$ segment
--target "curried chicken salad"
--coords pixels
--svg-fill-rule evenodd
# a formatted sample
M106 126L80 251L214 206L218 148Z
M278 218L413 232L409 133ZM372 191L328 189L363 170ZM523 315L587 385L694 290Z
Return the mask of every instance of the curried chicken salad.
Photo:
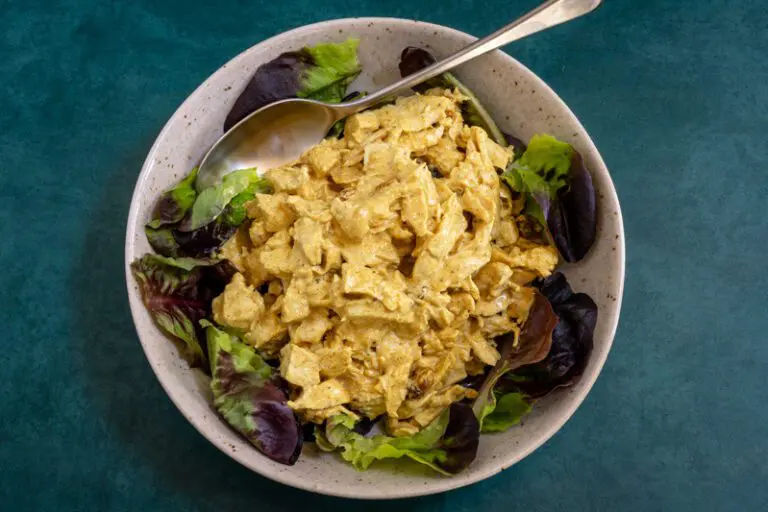
M502 432L516 425L540 397L577 381L589 358L598 308L586 294L574 292L557 268L561 261L577 262L587 255L597 233L593 182L578 153L568 144L541 133L526 144L502 132L471 91L449 72L420 86L413 94L349 117L333 127L327 138L290 164L272 169L243 169L226 175L218 185L199 191L195 189L196 169L160 197L145 230L153 251L131 265L145 303L159 328L175 342L186 361L210 375L213 404L219 415L266 456L284 464L296 463L304 442L312 442L362 470L378 460L408 458L449 476L463 470L475 459L481 433ZM334 103L364 93L346 90L360 71L356 39L285 53L258 69L227 117L225 129L271 101L300 96ZM398 67L405 76L435 61L425 49L405 48Z

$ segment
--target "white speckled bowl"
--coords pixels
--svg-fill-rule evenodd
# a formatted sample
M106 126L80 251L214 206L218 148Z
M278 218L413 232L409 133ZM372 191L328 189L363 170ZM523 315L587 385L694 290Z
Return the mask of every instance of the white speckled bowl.
M445 56L474 40L472 36L446 27L415 21L385 18L361 18L330 21L302 27L271 38L243 52L217 71L189 96L163 128L144 163L134 191L126 232L125 268L131 311L144 351L163 388L182 413L212 444L245 466L269 478L296 487L325 494L359 498L397 498L437 493L480 481L508 468L535 450L563 426L589 392L606 359L617 327L623 287L625 259L623 224L615 189L603 160L588 135L572 112L544 82L507 54L498 51L478 59L458 69L456 74L478 95L503 130L526 140L536 133L547 132L571 143L580 151L593 174L598 196L599 217L598 240L588 258L565 271L575 289L590 294L600 307L594 350L582 380L575 387L557 392L538 403L521 425L503 434L483 435L476 460L465 472L450 478L436 476L401 463L382 464L360 473L332 454L319 454L308 445L295 466L284 466L267 459L230 429L213 411L206 380L200 372L190 370L169 341L157 329L144 307L129 267L130 262L150 250L142 229L158 196L198 162L210 145L221 135L223 120L235 99L257 67L283 52L316 43L356 37L362 39L359 51L364 70L354 86L360 90L374 90L399 78L396 65L402 48L411 45L427 47L438 56Z

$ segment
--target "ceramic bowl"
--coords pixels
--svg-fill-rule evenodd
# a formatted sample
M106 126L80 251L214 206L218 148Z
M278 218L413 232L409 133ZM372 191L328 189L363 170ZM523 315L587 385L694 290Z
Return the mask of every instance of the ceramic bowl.
M318 493L357 498L395 498L431 494L468 485L498 473L526 457L562 427L584 399L597 378L611 346L619 316L625 266L623 226L619 204L608 170L586 131L562 100L537 75L500 50L470 62L455 71L461 80L475 92L503 130L527 141L535 133L547 132L571 143L580 151L593 175L598 197L598 239L589 256L578 264L564 269L575 290L590 294L600 307L594 349L585 372L579 383L542 399L520 425L505 433L482 435L477 458L465 472L449 478L438 476L402 463L383 463L359 473L335 454L317 453L312 445L306 446L297 464L288 467L267 459L226 425L213 410L205 376L187 366L174 347L155 326L144 307L128 264L150 250L142 229L159 194L173 184L194 166L220 134L227 112L256 68L283 52L322 42L338 42L353 36L361 40L359 54L364 70L352 88L371 91L399 79L397 64L404 46L424 46L439 57L448 55L475 39L470 35L445 27L417 21L383 18L357 18L323 22L291 30L253 46L225 64L192 93L168 121L149 152L136 184L127 225L125 253L125 269L131 310L141 344L160 383L179 410L211 443L240 463L258 473L279 482Z

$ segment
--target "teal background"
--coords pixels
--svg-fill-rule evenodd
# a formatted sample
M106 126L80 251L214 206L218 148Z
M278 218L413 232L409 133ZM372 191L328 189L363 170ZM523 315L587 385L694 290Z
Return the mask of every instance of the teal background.
M129 316L123 277L123 236L132 187L150 145L171 113L200 82L235 54L266 37L303 24L330 18L373 15L422 19L483 35L532 6L536 0L437 1L341 0L329 4L306 0L213 2L141 0L131 2L0 0L0 313L3 343L0 353L0 509L11 511L201 511L342 510L354 506L371 510L460 511L466 510L671 511L768 511L768 421L766 279L768 164L768 8L763 0L609 0L593 15L511 46L508 51L553 86L585 124L611 169L622 203L627 233L627 276L624 307L614 348L592 394L560 433L520 464L482 483L447 494L392 503L347 502L290 489L250 473L211 446L179 414L161 390L142 353Z

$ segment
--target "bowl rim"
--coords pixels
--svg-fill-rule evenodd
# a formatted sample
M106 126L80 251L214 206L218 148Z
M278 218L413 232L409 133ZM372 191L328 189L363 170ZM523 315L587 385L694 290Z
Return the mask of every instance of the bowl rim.
M165 372L149 354L148 345L139 329L138 310L144 303L131 301L133 279L130 266L134 256L134 227L141 213L139 209L139 195L149 177L157 151L175 119L195 95L226 68L235 66L254 50L305 31L321 28L342 28L350 23L389 23L417 25L458 37L476 39L474 35L443 25L405 18L365 16L326 20L296 27L269 37L245 49L220 66L191 92L168 119L153 143L139 173L132 196L127 220L124 257L126 285L133 324L146 358L165 393L179 411L200 434L219 450L253 472L282 484L323 495L357 499L395 499L415 497L440 493L470 485L486 479L510 467L525 458L554 436L570 419L586 398L600 374L612 347L618 326L624 290L626 255L624 223L620 204L614 183L601 155L587 131L573 112L552 88L525 65L501 50L495 50L509 65L515 67L539 88L550 94L567 115L568 120L580 128L585 136L582 140L601 167L606 170L606 180L610 186L601 191L614 205L617 217L619 238L616 252L618 292L616 298L616 314L608 320L606 346L601 358L593 361L594 370L587 381L572 398L536 442L514 453L497 458L481 471L463 476L459 474L449 478L436 478L433 485L408 488L396 495L373 492L358 492L355 487L346 492L337 490L331 486L313 485L309 479L304 480L283 472L269 473L253 464L239 451L234 452L207 430L202 419L186 413L180 399L172 389Z

